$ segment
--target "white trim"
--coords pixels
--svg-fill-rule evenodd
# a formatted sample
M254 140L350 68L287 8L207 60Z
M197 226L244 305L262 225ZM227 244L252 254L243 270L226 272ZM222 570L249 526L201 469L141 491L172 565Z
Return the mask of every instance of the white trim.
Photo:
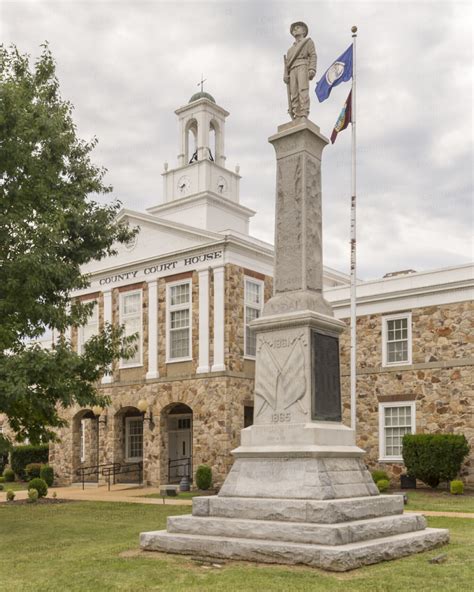
M86 419L84 418L80 420L80 461L81 463L85 462L86 458L86 442L85 423Z
M148 370L146 375L146 379L154 379L159 377L158 364L158 285L158 281L155 279L148 282Z
M134 361L130 362L127 360L121 359L119 365L119 369L125 369L143 366L143 290L141 289L127 291L119 293L119 324L123 325L124 323L123 302L125 298L139 294L140 297L139 312L139 361Z
M385 408L411 407L411 432L412 434L416 433L416 400L410 401L382 402L379 402L378 410L379 418L379 462L403 462L403 456L389 456L385 454Z
M104 320L104 325L107 323L112 324L112 290L107 290L103 292L103 304L104 308L103 312ZM111 367L109 367L109 372L104 375L101 380L102 384L109 384L113 382L113 376Z
M192 305L192 278L180 280L172 282L166 283L166 363L172 363L186 361L192 361L192 326L193 322ZM181 358L171 358L170 353L170 324L171 312L185 309L189 309L189 355ZM189 302L184 305L175 305L172 307L170 303L170 292L172 287L187 284L189 285Z
M203 373L207 373L210 371L209 360L209 270L203 270L198 272L199 282L199 365L196 371L197 374Z
M213 269L214 287L214 354L213 363L211 372L226 371L224 352L225 311L225 267L221 266Z
M381 320L382 324L382 366L385 367L404 366L412 364L412 313L410 312L401 313L382 316ZM387 325L388 321L398 320L402 320L407 319L407 360L403 361L389 362L387 359L387 342L388 338L387 329Z
M143 460L144 447L143 432L143 419L139 416L131 416L125 418L125 458L126 462L138 462ZM130 434L129 429L129 425L131 421L141 421L142 425L142 456L138 457L132 457L128 454L130 453L129 446L129 436Z
M247 307L259 311L258 319L262 315L264 302L264 281L255 278L250 276L244 275L244 342L244 359L255 360L256 356L255 355L247 354L247 334L246 311ZM259 286L261 299L260 306L257 306L253 304L248 304L246 300L247 286L248 282Z
M82 304L88 304L93 302L94 304L92 315L89 316L85 325L79 326L77 334L77 352L80 356L83 352L83 348L85 343L84 338L84 327L91 325L96 325L96 330L92 333L91 337L98 334L99 330L99 304L97 298L91 298L91 299L83 301ZM89 322L95 317L95 321L92 323Z

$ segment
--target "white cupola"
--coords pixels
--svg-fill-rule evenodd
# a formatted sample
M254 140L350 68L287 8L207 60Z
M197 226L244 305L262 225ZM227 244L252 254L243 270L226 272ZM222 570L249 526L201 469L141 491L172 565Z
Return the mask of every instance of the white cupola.
M214 231L234 230L248 235L249 219L256 212L240 205L239 188L240 176L238 167L232 172L225 167L225 120L230 113L219 106L210 94L201 90L193 95L188 103L175 111L179 125L179 150L177 167L169 169L167 164L163 173L163 204L147 209L152 215Z

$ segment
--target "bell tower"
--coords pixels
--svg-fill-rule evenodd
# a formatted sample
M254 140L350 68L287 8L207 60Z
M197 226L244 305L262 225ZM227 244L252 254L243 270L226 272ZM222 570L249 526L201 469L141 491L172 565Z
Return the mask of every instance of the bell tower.
M217 105L214 98L208 93L201 91L193 95L188 104L174 111L178 117L180 133L180 153L178 157L178 165L182 166L203 160L209 160L225 168L226 158L224 154L225 120L229 113Z
M256 213L240 204L239 188L240 178L238 165L233 172L226 168L225 143L225 122L229 112L217 104L212 95L201 90L193 95L187 104L174 111L178 118L179 130L179 150L177 168L170 168L165 164L163 176L163 204L147 209L152 214L175 221L215 231L234 230L248 235L249 218Z

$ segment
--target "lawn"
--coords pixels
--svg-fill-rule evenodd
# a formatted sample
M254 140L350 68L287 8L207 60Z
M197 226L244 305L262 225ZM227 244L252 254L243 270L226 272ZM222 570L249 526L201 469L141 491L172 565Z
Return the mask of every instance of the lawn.
M4 482L3 485L4 487L3 492L5 492L10 489L14 491L25 490L27 489L28 482L15 481L13 482Z
M408 496L408 503L405 509L419 511L423 510L430 511L453 512L465 512L474 513L474 493L470 492L463 495L453 495L448 492L439 489L433 490L410 490L405 492Z
M406 589L420 591L442 590L446 592L470 589L474 572L474 519L436 517L428 519L430 526L450 528L452 541L449 546L393 562L384 563L344 574L334 574L304 567L270 566L228 562L221 568L200 565L189 558L151 553L137 554L139 531L164 528L167 515L187 513L191 509L186 506L152 506L136 504L76 502L51 506L0 504L0 569L3 590L26 592L44 590L49 592L142 591L148 590L197 592L228 591L324 591L365 592L393 592ZM429 564L426 559L445 552L449 560L440 564Z

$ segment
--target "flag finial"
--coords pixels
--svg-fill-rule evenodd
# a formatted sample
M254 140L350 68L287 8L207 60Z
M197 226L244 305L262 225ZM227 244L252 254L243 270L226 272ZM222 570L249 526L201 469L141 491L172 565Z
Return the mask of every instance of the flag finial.
M353 34L354 37L355 35L356 34L358 29L357 30L357 25L356 27L355 25L351 27L351 31Z

